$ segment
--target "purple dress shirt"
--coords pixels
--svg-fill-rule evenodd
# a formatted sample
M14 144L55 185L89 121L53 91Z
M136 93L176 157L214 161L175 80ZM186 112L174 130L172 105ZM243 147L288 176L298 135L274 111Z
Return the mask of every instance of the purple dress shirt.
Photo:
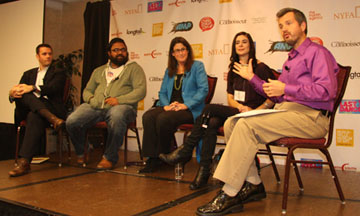
M289 52L287 61L283 64L283 71L279 78L280 81L286 84L284 95L270 98L273 102L280 103L285 101L294 102L318 109L333 111L334 102L337 90L337 82L336 75L339 69L336 61L332 54L324 47L311 41L308 37L297 49L293 49ZM255 75L250 81L250 82L258 93L266 96L261 85L265 82Z

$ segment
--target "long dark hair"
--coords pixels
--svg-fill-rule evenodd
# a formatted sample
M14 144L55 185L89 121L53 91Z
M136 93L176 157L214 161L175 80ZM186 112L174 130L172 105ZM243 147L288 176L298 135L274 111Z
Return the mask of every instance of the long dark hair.
M169 77L173 77L177 72L177 69L178 63L174 56L172 55L174 51L173 49L176 44L179 43L183 44L186 48L188 52L188 56L186 60L185 66L185 70L189 72L191 68L193 63L194 63L194 58L193 51L189 43L182 37L175 37L171 42L170 44L168 62L168 73Z
M255 46L254 42L250 34L246 32L240 32L235 35L235 36L232 43L232 50L230 60L229 68L228 79L231 79L234 74L234 72L232 71L234 67L234 62L239 62L240 59L238 54L236 52L236 38L241 35L242 35L246 36L249 41L250 48L249 51L249 59L247 60L253 59L252 64L254 72L257 65L256 53Z

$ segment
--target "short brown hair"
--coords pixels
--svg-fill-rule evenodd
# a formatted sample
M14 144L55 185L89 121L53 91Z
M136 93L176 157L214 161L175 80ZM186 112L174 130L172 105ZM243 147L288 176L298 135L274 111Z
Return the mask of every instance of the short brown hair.
M299 25L303 22L305 22L306 26L305 31L306 36L307 34L307 21L305 16L304 13L297 9L293 8L284 8L279 11L278 11L276 15L278 19L285 15L286 14L290 12L293 12L296 20L299 24Z

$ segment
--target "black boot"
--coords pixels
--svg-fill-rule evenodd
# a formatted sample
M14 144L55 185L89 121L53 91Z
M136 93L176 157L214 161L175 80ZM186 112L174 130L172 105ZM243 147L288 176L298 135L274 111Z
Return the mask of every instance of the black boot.
M208 180L210 176L210 170L209 166L200 166L199 168L196 176L192 183L190 184L189 188L192 190L196 190L203 187L207 185Z
M192 157L192 152L193 148L185 148L183 144L182 146L179 147L174 151L168 154L160 154L159 157L161 160L171 165L176 165L174 164L180 163L184 164L188 162Z
M47 109L39 109L38 112L42 117L46 118L48 122L52 124L55 130L59 130L61 128L65 125L65 121L59 118L52 113Z

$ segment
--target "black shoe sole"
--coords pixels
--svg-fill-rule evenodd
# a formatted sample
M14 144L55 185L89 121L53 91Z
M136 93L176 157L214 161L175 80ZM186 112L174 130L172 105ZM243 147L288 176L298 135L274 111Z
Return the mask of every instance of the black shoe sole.
M262 193L260 193L250 196L245 200L244 199L243 204L255 201L259 201L265 198L266 198L266 192Z
M243 210L243 204L241 203L242 204L238 204L231 207L222 212L214 213L204 213L197 211L196 212L197 215L202 216L219 216L227 214L234 213L242 212Z

